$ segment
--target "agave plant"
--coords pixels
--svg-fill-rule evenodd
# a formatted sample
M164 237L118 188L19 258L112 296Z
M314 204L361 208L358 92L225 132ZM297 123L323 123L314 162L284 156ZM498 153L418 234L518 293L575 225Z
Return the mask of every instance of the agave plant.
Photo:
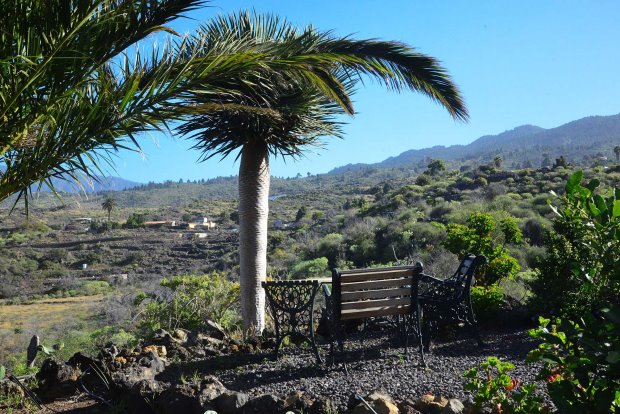
M220 106L198 114L193 114L177 130L195 142L194 147L202 152L202 159L233 154L240 158L239 180L240 272L242 314L245 328L260 333L264 327L264 294L260 284L266 277L268 198L270 181L269 156L300 156L307 147L321 145L321 138L328 136L342 137L341 122L337 115L354 113L351 96L358 81L364 77L375 78L390 90L409 90L422 93L444 106L454 118L466 120L467 112L458 90L446 72L436 60L400 43L375 40L359 40L335 37L331 32L320 32L311 27L299 29L275 16L243 12L220 17L201 27L188 43L205 55L212 53L259 54L290 62L306 61L313 70L301 71L295 66L285 67L277 73L256 71L242 79L233 79L219 85L226 90L235 91L222 100ZM185 101L191 108L212 103L212 96L195 91L185 96ZM223 44L229 45L228 51L220 50Z

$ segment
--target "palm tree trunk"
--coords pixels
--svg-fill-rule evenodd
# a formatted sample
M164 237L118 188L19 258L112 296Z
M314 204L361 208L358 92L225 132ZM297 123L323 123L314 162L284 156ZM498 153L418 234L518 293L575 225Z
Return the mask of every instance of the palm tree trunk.
M260 282L266 280L268 212L269 208L268 203L270 180L268 152L267 146L263 144L250 145L246 143L242 150L239 175L239 230L240 278L241 309L245 330L260 335L265 327L265 296Z

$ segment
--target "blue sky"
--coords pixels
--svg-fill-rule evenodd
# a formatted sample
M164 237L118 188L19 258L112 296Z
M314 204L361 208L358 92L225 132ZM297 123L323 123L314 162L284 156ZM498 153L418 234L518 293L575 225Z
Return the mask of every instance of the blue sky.
M389 93L377 84L367 83L354 97L358 114L353 118L347 118L344 141L326 137L324 149L310 148L301 160L272 159L271 170L274 176L293 176L299 173L324 173L337 166L356 162L373 163L410 149L441 145L466 144L483 135L496 134L523 124L532 124L548 128L590 115L612 115L620 112L620 23L620 1L523 0L449 1L395 0L391 1L349 0L253 0L219 0L211 3L211 7L191 13L192 20L178 20L172 26L179 32L190 32L200 23L218 14L247 9L278 14L299 25L311 24L322 30L334 30L337 35L353 35L358 38L378 38L401 41L441 60L463 92L471 117L468 124L453 121L446 111L423 96ZM138 182L207 178L238 173L238 164L233 157L198 163L199 153L189 149L191 142L163 135L152 135L141 140L145 156L127 152L119 153L115 175Z

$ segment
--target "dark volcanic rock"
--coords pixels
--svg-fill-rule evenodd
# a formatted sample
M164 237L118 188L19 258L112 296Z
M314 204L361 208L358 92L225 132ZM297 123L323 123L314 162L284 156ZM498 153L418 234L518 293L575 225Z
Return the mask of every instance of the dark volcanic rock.
M123 390L129 390L133 388L136 383L145 380L154 380L156 375L162 372L165 368L165 362L154 352L148 352L139 358L137 362L129 363L118 368L118 370L112 372L111 375L113 381L116 386Z
M218 413L225 414L242 414L242 409L244 405L248 402L249 398L247 394L231 391L226 391L219 396L215 401L215 406Z
M177 414L181 413L194 414L203 414L205 410L203 408L200 402L196 389L190 385L186 384L184 385L177 385L164 390L154 403L158 411L164 414Z
M255 398L251 400L243 406L243 414L259 414L272 413L276 414L282 412L284 408L284 401L274 395L266 394L259 397Z
M222 340L228 336L222 326L215 322L211 320L206 320L203 328L206 334L211 337L217 339Z
M67 364L50 359L46 359L43 363L39 371L36 375L38 383L38 390L37 394L44 400L51 400L69 396L75 394L78 389L78 380L81 374L81 370L73 367Z

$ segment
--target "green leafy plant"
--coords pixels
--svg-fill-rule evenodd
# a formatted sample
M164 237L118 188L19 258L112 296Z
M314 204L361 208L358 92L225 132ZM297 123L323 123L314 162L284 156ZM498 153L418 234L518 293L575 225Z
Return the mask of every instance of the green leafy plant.
M316 259L305 261L300 262L293 267L291 274L294 279L307 278L323 276L328 272L328 259L325 257L321 257Z
M210 319L226 327L234 327L240 319L235 307L239 299L239 285L226 279L225 273L217 272L201 276L191 275L180 275L169 279L165 278L161 281L160 285L169 289L169 297L163 297L154 295L140 294L135 298L135 304L142 307L137 329L147 336L156 330L162 328L170 330L180 328L191 330L198 329L203 325L206 319Z
M480 322L489 321L499 313L504 303L504 295L503 288L498 285L492 285L488 286L473 286L471 289L471 300L474 313Z
M473 393L473 409L479 411L486 407L492 409L494 413L511 414L524 413L522 414L545 413L550 411L543 403L542 397L535 395L536 384L523 384L517 379L511 377L508 372L514 369L514 364L502 361L496 357L489 357L477 368L475 367L465 372L464 376L470 380L464 384L464 389Z
M612 188L605 191L600 189L600 180L594 179L583 185L583 171L578 171L570 176L565 186L565 193L559 206L549 205L556 216L553 225L553 229L548 238L549 253L540 266L541 278L532 286L538 299L536 303L543 311L575 316L590 311L593 305L610 300L615 302L620 295L620 188Z
M521 269L516 259L510 255L510 251L493 236L496 226L496 221L494 217L488 214L473 212L467 220L467 225L455 223L449 224L446 229L446 238L443 243L449 251L463 258L467 253L484 254L488 260L488 264L482 267L476 274L476 278L482 285L490 285L506 278L513 278ZM509 220L503 220L500 227L504 233L505 240L513 242L522 240L521 230Z
M608 306L593 314L588 314L583 318L573 321L566 319L554 321L553 325L549 319L539 318L540 326L529 332L531 336L542 341L538 348L529 353L527 361L544 363L538 377L547 381L548 392L554 403L561 413L571 414L584 413L620 413L620 306Z

